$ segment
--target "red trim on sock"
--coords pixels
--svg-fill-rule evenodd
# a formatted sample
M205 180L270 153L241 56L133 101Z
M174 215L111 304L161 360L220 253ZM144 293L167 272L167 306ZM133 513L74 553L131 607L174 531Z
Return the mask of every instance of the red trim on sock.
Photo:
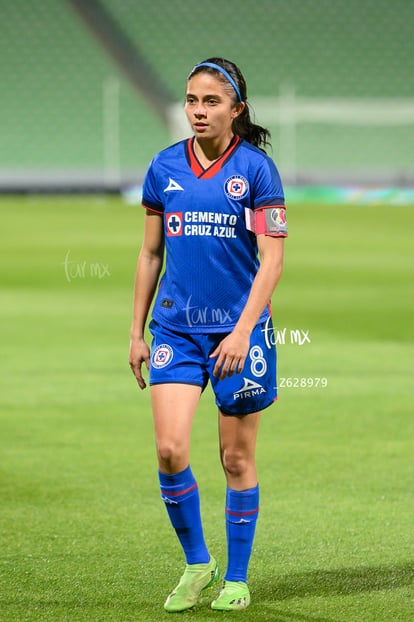
M259 507L251 511L245 512L236 512L230 511L226 506L226 513L227 513L233 516L246 516L251 515L258 512L259 511Z
M161 488L162 495L163 494L167 496L180 496L190 492L195 489L196 489L198 485L196 482L194 485L182 491L175 492L171 492L167 490Z

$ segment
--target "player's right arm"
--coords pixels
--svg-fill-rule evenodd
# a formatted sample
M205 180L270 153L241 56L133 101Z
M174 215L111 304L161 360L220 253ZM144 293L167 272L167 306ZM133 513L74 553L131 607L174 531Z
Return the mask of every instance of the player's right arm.
M133 316L130 338L129 364L141 389L146 388L146 383L142 375L142 364L145 363L148 371L150 362L150 351L144 337L145 324L154 295L163 263L164 247L163 219L162 214L147 211L145 219L144 238L137 264L134 291Z

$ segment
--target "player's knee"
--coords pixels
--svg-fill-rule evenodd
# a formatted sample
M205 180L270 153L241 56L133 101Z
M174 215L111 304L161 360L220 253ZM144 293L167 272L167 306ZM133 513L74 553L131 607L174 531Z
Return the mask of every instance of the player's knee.
M234 478L242 477L246 473L249 463L248 459L246 455L242 450L235 448L228 448L223 450L222 455L222 460L223 468L226 474Z
M184 449L173 442L165 442L157 444L157 450L159 466L166 472L177 472L181 469L181 465L188 462Z

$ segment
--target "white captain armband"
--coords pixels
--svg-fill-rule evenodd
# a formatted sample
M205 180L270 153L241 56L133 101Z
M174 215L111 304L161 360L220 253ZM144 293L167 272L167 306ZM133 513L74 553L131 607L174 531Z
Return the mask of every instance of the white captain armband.
M245 207L245 212L246 228L257 235L262 234L274 237L287 237L288 233L286 217L286 210L284 206L266 206L253 210Z

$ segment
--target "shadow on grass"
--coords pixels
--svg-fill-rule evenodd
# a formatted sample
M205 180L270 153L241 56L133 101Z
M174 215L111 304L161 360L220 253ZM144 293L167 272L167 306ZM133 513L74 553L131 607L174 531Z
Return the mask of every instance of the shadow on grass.
M391 566L344 568L329 570L316 570L304 573L299 573L277 578L271 588L272 599L283 600L300 597L319 596L328 596L334 594L339 594L343 595L369 591L390 590L395 589L413 584L414 576L414 562Z
M373 592L383 590L391 590L413 585L414 581L414 562L390 566L344 568L328 570L317 570L277 577L272 580L258 581L254 589L254 603L260 603L260 609L255 614L257 622L272 620L272 622L337 622L343 618L334 619L315 614L305 612L301 613L283 610L277 604L282 605L283 601L305 598L350 595L363 592Z

